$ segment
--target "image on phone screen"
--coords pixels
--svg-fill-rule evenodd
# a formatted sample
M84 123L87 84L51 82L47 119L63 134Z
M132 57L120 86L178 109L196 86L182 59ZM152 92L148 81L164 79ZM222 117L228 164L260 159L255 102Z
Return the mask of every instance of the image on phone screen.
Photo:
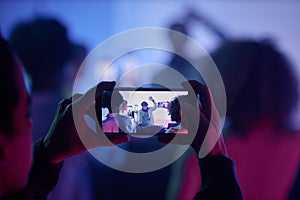
M179 96L184 96L188 95L188 91L179 89L174 90L141 88L134 90L130 88L119 88L112 91L103 91L101 98L96 105L96 111L98 116L98 120L103 132L107 134L116 133L124 133L134 135L145 135L168 134L188 134L188 129L183 129L180 123L171 120L170 111L169 109L171 105L172 100Z

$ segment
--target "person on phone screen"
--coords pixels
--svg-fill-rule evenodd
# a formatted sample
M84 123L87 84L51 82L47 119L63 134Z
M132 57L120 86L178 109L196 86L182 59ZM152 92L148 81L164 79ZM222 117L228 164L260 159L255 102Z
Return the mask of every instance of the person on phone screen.
M111 133L125 132L126 133L134 133L135 131L135 124L132 118L127 115L123 114L121 114L122 108L123 106L127 104L123 97L120 93L117 93L113 96L111 91L104 91L102 95L102 110L106 109L108 112L104 117L102 112L102 127L104 132ZM111 103L113 97L114 103Z
M138 126L150 126L154 125L154 121L153 112L154 111L157 109L157 104L153 97L151 96L150 95L149 100L152 101L154 106L152 107L148 107L148 103L145 101L144 100L141 104L142 108L138 111L138 117L137 122Z

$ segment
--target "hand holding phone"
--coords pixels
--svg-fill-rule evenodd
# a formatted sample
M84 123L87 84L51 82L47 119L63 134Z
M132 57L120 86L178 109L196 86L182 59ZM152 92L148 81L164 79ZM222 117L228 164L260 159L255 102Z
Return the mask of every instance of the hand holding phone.
M221 155L226 156L227 154L226 149L221 132L220 128L219 117L211 95L209 89L205 85L193 80L191 81L182 82L182 86L191 93L195 93L195 96L200 96L201 110L200 108L200 104L196 106L191 104L188 99L183 105L181 109L182 113L182 119L187 121L187 126L189 126L189 130L195 131L197 135L191 134L187 137L182 137L175 139L175 135L162 135L158 136L158 140L164 143L185 144L190 144L192 148L196 151L197 155L202 147L207 148L208 151L210 151L209 155ZM197 125L193 124L193 120L197 115L195 111L199 113ZM203 142L206 138L207 134L209 134L206 141L206 144L203 146Z

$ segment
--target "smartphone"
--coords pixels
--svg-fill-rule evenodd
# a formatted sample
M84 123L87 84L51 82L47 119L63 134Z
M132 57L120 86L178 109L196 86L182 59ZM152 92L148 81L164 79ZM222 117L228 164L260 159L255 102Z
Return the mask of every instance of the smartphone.
M169 105L169 102L167 101L165 102L157 102L157 106L160 108L164 108L168 109Z
M188 130L181 127L181 124L172 119L170 111L175 110L170 108L172 101L180 96L187 96L189 91L182 89L147 88L116 88L112 91L104 91L96 101L96 112L99 124L105 134L119 134L142 135L176 134L188 134Z

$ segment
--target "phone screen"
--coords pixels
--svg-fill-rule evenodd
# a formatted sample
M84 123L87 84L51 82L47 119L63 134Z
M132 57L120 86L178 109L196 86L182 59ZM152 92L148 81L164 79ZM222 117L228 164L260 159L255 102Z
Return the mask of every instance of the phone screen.
M95 107L100 115L98 119L104 133L125 133L133 135L145 135L168 134L188 134L188 130L181 126L181 124L175 121L172 121L170 110L171 103L176 97L188 95L188 91L179 89L174 90L160 89L139 88L134 90L130 88L119 88L112 91L104 91L101 97L102 101Z

